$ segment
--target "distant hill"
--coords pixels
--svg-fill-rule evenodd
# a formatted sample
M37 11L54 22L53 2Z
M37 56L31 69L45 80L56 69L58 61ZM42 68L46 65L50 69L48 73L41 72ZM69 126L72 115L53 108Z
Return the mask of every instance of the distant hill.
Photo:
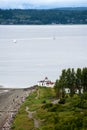
M64 8L55 8L58 10L77 10L81 11L82 10L86 10L87 12L87 7L64 7L66 8L62 7ZM55 10L55 9L54 8L54 10Z
M13 9L5 10L0 9L0 24L3 25L21 25L19 24L24 25L38 25L55 24L87 24L87 8L85 7L79 7L77 8L63 8L49 9L43 10L45 9L36 10L38 9L29 9L25 10L17 9L11 10Z

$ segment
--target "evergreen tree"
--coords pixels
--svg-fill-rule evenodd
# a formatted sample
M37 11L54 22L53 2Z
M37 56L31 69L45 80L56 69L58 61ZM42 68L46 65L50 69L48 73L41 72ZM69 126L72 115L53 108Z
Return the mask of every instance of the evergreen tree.
M76 72L76 87L79 91L79 94L81 94L82 82L82 71L79 67Z
M79 67L76 71L76 73L72 67L72 69L68 68L70 69L64 70L66 69L62 70L62 73L59 79L57 80L56 80L54 88L55 88L56 94L58 98L66 96L65 95L64 91L65 93L65 88L69 88L70 90L70 95L73 96L75 92L75 88L77 88L79 90L79 94L81 94L81 89L83 88L84 91L87 92L87 68L83 68L83 69L82 71Z
M70 86L71 91L71 95L73 95L75 92L75 82L76 80L74 68L72 68L71 73L71 88Z
M60 92L61 86L58 79L57 79L55 83L54 88L56 93L56 97L59 98L60 98Z
M66 96L65 95L65 89L67 84L66 80L67 82L66 75L66 70L64 70L66 69L62 70L62 75L60 77L60 82L62 93L62 97Z
M67 79L66 77L67 81L67 87L70 88L70 93L72 97L74 93L75 81L75 73L73 68L72 70L69 68L66 73Z
M87 68L83 68L82 73L82 83L84 91L87 92Z
M66 74L66 83L68 88L72 87L71 86L71 69L69 69L71 68L67 69Z

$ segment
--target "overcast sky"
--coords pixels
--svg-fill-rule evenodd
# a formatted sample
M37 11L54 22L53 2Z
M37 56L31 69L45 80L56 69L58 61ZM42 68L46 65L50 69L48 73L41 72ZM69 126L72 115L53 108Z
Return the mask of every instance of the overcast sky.
M14 8L24 9L28 8L32 9L30 8L50 8L65 7L70 7L68 6L73 7L82 7L80 6L85 7L86 6L87 8L87 0L0 0L0 8L5 8L3 9L9 8L13 9Z

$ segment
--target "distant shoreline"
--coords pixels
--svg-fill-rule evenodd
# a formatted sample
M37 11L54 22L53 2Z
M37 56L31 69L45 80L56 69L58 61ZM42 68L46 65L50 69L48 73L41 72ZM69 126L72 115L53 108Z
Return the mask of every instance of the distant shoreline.
M82 24L87 24L87 7L78 7L74 8L64 8L48 9L4 9L6 10L0 9L0 25L53 25L60 24L58 25L62 24L66 25L70 25L77 24L75 25Z

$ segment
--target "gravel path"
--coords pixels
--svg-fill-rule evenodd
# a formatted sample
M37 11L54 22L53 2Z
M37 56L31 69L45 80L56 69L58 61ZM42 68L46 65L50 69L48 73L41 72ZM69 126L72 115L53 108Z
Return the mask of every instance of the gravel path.
M31 110L30 112L28 107L26 107L26 112L28 113L28 117L31 119L33 119L34 123L34 127L37 128L39 128L39 121L35 118L33 117L33 113L36 113L36 111L31 112Z

